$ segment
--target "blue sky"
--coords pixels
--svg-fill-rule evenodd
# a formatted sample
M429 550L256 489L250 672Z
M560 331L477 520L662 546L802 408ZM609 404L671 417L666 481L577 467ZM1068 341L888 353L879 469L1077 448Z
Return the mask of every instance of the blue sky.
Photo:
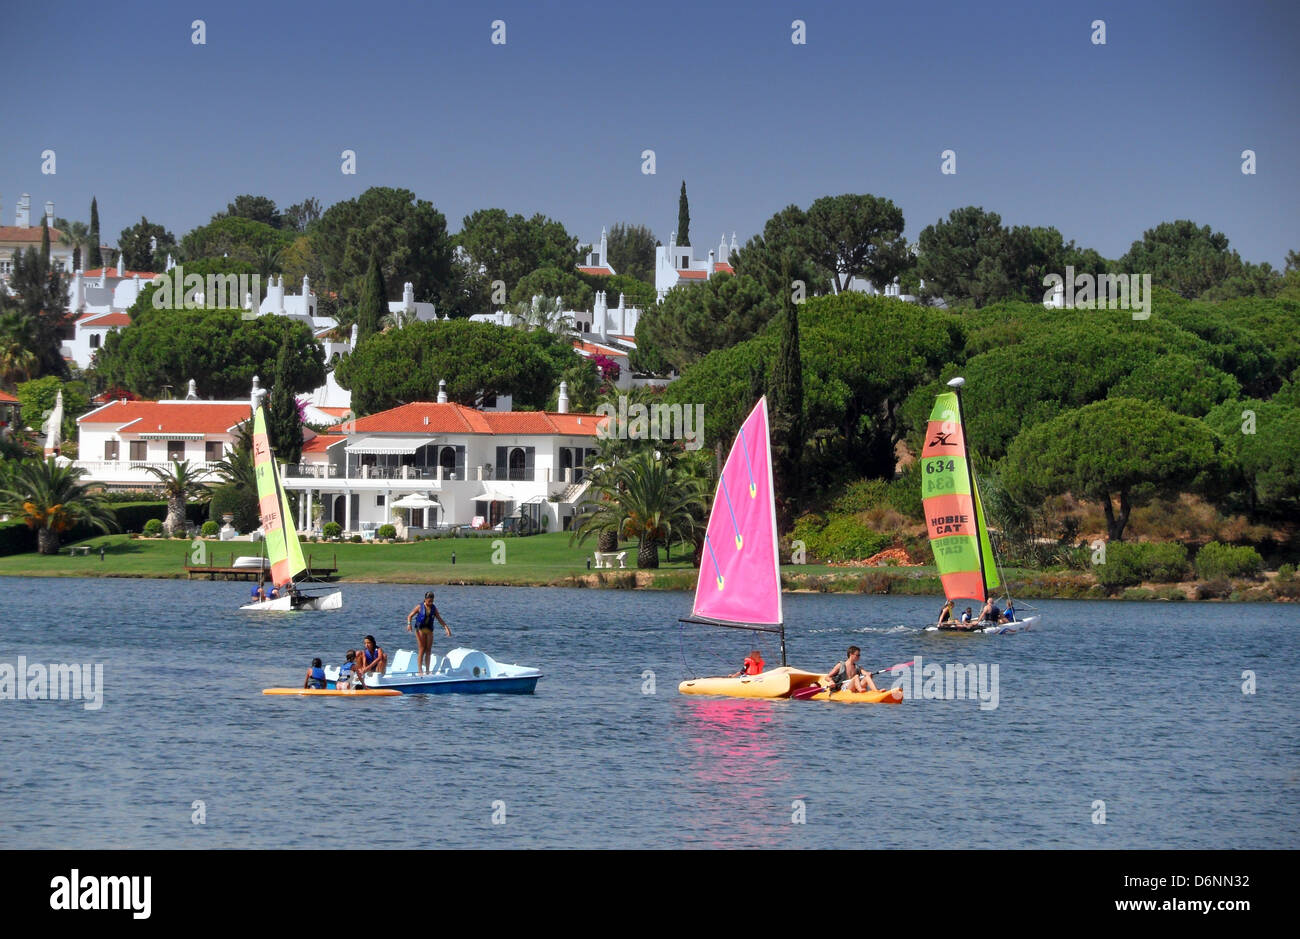
M106 242L144 214L181 236L242 192L270 195L283 207L312 195L327 205L375 185L404 186L442 210L454 232L467 212L489 207L554 216L583 241L619 220L649 225L665 242L676 224L678 186L687 181L693 242L699 255L735 230L741 244L781 207L845 191L890 197L904 210L909 238L956 207L981 204L1011 224L1055 225L1067 237L1114 258L1158 222L1186 217L1224 232L1244 258L1280 265L1288 249L1300 248L1300 5L1292 3L1112 2L861 4L785 2L593 4L235 3L194 0L186 4L100 4L93 15L61 4L32 4L7 11L0 41L3 135L0 159L0 221L11 225L18 195L31 193L34 211L51 198L59 215L87 220L90 197L97 194ZM357 175L340 173L340 151L357 151ZM940 175L940 153L957 151L957 175ZM1241 174L1241 150L1257 151L1258 174ZM207 45L192 45L190 22L205 19ZM1092 45L1090 23L1106 21L1107 45ZM40 174L44 149L57 153L57 175ZM494 19L506 21L506 45L489 43ZM794 19L806 21L807 45L790 43ZM656 151L656 175L641 174L642 150Z

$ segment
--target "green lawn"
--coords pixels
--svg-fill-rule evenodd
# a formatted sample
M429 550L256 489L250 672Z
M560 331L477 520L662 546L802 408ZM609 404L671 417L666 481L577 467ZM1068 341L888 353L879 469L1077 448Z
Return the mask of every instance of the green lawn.
M627 570L589 571L587 564L594 550L594 541L584 546L570 545L567 532L526 537L441 539L408 544L303 543L303 550L310 563L332 564L336 556L341 581L404 583L570 584L594 574L605 586L636 587L636 544L625 545ZM77 542L91 547L89 556L46 556L30 553L0 557L0 575L35 576L186 577L184 566L192 548L185 540L146 539L111 534ZM855 590L865 572L861 569L832 568L821 564L783 567L787 589ZM689 557L676 552L672 561L661 560L652 582L639 585L677 589L694 589L696 574ZM231 556L258 554L258 546L247 542L223 542L205 541L209 565L228 566ZM891 570L890 578L933 575L932 567ZM99 547L105 547L104 561L99 560Z

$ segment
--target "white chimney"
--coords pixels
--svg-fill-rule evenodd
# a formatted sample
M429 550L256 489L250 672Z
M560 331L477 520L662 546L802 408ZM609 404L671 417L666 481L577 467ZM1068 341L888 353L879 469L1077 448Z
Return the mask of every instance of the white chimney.
M124 252L119 252L117 262L117 269L116 276L120 278L124 277Z
M84 310L85 302L83 276L82 272L78 269L74 274L71 292L71 299L70 303L72 312L76 313L80 313Z
M404 285L402 300L403 306L403 310L408 313L413 313L415 310L415 304L413 290L413 284L407 281Z
M186 400L198 400L198 395L197 393L196 382L193 378L188 381L187 389Z
M255 410L259 405L261 397L266 393L260 386L260 381L259 377L255 375L252 379L252 387L250 397L252 408Z
M607 257L607 234L606 229L602 226L602 231L600 245L600 266L608 266Z
M437 397L437 403L442 404L448 403L448 397L445 389L446 387L446 383L445 379L440 379L439 384L439 389Z
M54 226L54 201L47 201L45 204L45 216L48 227L53 228Z
M567 390L567 381L562 381L560 385L557 406L558 413L568 413L570 403Z
M30 195L23 192L16 206L15 219L15 226L22 228L26 228L30 227Z

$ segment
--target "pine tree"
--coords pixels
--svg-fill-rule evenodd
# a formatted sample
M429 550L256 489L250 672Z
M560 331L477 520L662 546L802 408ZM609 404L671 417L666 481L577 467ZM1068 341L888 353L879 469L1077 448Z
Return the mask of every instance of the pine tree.
M90 269L103 267L104 263L100 246L100 225L96 198L92 196L92 202L90 210L90 239L91 245L88 261Z
M50 268L50 261L51 251L50 234L47 217L42 216L42 234L40 254L40 263L42 275L47 274Z
M800 494L802 455L804 435L802 371L800 353L798 310L787 286L784 295L780 345L775 366L772 395L772 429L775 484L777 492L778 520L782 528L788 527ZM788 259L782 264L784 278L788 284L790 267Z
M378 256L372 253L365 284L357 309L358 344L379 331L382 319L388 312L386 288Z
M679 210L677 244L683 246L690 246L689 233L689 225L690 221L689 208L685 184L683 179L681 186L679 201Z
M302 448L302 424L292 383L292 343L286 330L277 358L267 417L268 434L275 459L293 464L300 461Z

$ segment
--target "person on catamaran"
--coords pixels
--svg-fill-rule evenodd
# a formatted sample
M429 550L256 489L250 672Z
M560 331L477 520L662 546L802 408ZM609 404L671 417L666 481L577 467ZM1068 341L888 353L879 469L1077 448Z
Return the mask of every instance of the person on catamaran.
M967 607L963 614L961 615L960 622L963 624L971 624L972 622L973 612L971 607Z
M760 674L764 670L765 666L761 651L755 649L745 658L740 670L734 673L730 677L751 676Z
M953 599L948 599L942 608L938 618L938 625L949 624L952 620L954 605Z
M326 681L321 659L318 657L313 659L311 667L307 673L304 682L303 689L322 689L326 688Z
M357 657L354 672L363 684L366 674L383 675L386 669L387 661L386 654L378 645L372 634L364 637L364 644Z
M1011 623L1016 622L1015 611L1013 601L1008 597L1008 603L1003 615L1002 622Z
M878 690L873 681L871 675L858 664L861 651L858 646L854 645L848 648L845 660L836 663L827 676L832 684L831 690L846 690L859 693Z
M252 588L250 594L251 599L255 602L263 602L266 598L265 593L261 583L257 583Z
M432 673L432 656L434 631L433 624L435 620L443 626L447 637L451 638L449 626L441 616L434 602L435 594L431 591L427 591L421 603L408 614L406 626L408 631L412 631L413 627L418 646L418 655L417 674Z
M1002 614L1000 610L994 601L993 597L988 597L980 615L980 620L985 622L998 623Z

